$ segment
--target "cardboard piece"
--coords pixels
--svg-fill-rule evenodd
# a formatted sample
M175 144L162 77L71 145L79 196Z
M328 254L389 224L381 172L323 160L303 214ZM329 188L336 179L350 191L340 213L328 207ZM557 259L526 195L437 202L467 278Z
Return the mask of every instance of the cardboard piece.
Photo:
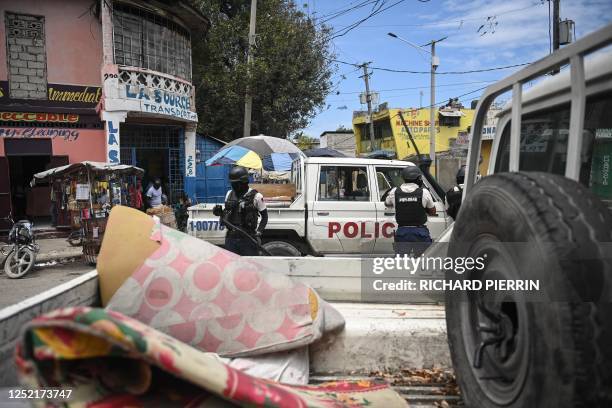
M103 242L98 256L97 267L102 305L105 306L117 290L145 261L149 257L159 248L160 244L150 238L154 223L152 218L139 210L122 206L115 206L111 211L107 224Z

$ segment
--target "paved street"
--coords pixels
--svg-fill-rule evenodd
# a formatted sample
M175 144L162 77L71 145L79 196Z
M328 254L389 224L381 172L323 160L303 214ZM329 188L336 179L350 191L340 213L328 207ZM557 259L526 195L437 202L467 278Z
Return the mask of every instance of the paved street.
M55 261L40 264L21 279L8 279L4 273L0 273L0 309L21 301L29 297L36 295L57 285L73 279L78 276L93 269L93 267L84 263L82 260L60 264Z

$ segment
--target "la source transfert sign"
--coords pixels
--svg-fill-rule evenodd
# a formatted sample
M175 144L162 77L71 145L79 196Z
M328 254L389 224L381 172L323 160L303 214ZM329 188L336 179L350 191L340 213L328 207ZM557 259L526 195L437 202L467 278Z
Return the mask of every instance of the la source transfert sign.
M125 85L125 95L127 99L140 100L143 112L166 115L190 121L197 121L197 114L191 110L191 104L190 97L172 93L158 89L150 89L143 86L139 86Z

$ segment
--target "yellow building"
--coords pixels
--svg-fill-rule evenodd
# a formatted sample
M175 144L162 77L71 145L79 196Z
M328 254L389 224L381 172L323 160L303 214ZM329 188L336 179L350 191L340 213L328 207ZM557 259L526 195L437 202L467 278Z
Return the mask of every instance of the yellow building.
M421 154L429 154L430 148L430 109L407 109L387 108L386 104L382 104L377 112L373 113L375 143L372 149L370 138L369 126L367 122L367 112L353 112L353 125L356 141L356 150L359 155L376 150L386 150L395 151L399 159L416 155L416 151L409 139L398 113L401 110L418 148ZM435 115L436 135L436 152L444 152L450 150L452 146L464 145L467 149L468 135L468 128L472 125L474 110L464 108L458 104L437 109Z

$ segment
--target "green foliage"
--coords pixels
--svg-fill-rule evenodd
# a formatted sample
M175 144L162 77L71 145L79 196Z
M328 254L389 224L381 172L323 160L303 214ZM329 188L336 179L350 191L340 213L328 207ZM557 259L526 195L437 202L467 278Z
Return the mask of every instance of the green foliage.
M307 150L316 147L320 140L307 135L302 132L297 132L292 139L294 144L301 150Z
M193 76L197 94L196 106L199 117L199 131L228 141L242 136L245 94L248 88L253 96L251 135L262 134L284 137L308 125L310 120L324 104L324 100L331 88L332 62L334 56L329 49L329 28L315 24L291 2L284 0L258 0L256 41L251 68L247 64L248 36L250 12L250 0L195 0L194 2L211 21L211 27L205 39L192 39L193 53Z

